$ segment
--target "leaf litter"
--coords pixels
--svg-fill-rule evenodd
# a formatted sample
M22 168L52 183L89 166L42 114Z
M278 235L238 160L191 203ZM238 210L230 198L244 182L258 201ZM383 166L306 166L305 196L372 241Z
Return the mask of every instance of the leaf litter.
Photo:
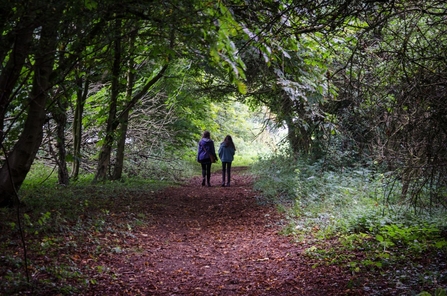
M134 237L115 243L120 245L121 252L109 252L107 256L97 258L94 263L98 266L106 266L108 274L89 287L84 295L263 295L363 295L363 290L348 288L351 274L348 269L334 266L315 266L303 253L306 247L293 242L291 238L280 234L282 217L274 205L261 205L256 202L256 194L252 189L252 178L237 168L234 173L231 187L219 187L220 173L212 174L212 187L202 187L199 176L180 186L171 187L156 193L155 197L141 205L151 220L134 231Z

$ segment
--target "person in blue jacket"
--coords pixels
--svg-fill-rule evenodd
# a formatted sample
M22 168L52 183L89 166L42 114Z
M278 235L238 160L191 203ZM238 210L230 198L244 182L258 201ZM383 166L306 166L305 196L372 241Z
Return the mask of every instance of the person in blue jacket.
M236 149L233 141L231 136L227 135L224 140L220 145L218 152L220 158L222 163L222 187L226 187L225 186L229 187L230 185L231 169L231 165L234 158L234 156ZM225 183L225 178L227 175L227 183Z
M199 142L198 146L197 161L201 163L202 171L202 186L205 186L205 178L206 176L207 186L211 187L210 181L211 171L211 164L217 160L217 156L215 150L214 142L211 140L209 131L204 131L202 137L202 138Z

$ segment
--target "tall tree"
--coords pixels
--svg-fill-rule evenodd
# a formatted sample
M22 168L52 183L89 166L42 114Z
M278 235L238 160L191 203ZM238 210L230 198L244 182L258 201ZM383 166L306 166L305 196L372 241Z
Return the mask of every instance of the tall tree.
M219 13L226 8L218 3L216 7L207 5L199 1L195 2L178 1L177 3L164 3L151 10L149 15L144 11L130 9L126 12L130 15L137 15L141 20L142 28L138 34L138 44L145 43L146 57L142 62L146 65L156 65L152 71L155 75L142 83L135 84L136 90L128 89L123 97L130 99L122 105L120 110L115 110L114 114L109 112L106 132L100 154L95 182L107 179L106 172L111 163L110 158L114 141L118 140L117 168L113 175L108 177L118 178L121 174L123 158L123 151L129 115L136 103L145 96L155 83L159 81L170 64L174 63L176 59L180 59L185 57L203 64L204 58L209 60L209 64L220 66L236 76L241 73L233 74L239 70L227 66L237 63L238 58L233 55L236 49L231 47L227 31L219 35L215 35L215 30L221 30L221 26L216 29L215 19L221 19L220 26L232 21L231 15ZM226 52L216 55L214 47L215 43L220 48L226 48ZM120 127L119 139L114 136L118 126ZM213 45L210 50L207 41ZM132 65L128 70L133 71ZM146 42L149 37L151 42ZM125 70L120 75L124 76Z
M125 150L125 145L127 137L128 124L129 118L130 109L126 108L121 115L119 121L119 127L117 145L116 160L112 176L112 180L117 180L121 179L124 166ZM136 27L132 26L132 29L129 35L129 48L128 52L131 53L128 62L128 66L126 78L127 83L126 86L125 101L128 102L131 100L133 94L133 90L135 82L135 72L134 65L135 61L132 55L135 49L135 44L137 33Z
M364 147L371 159L395 174L396 178L402 182L401 199L415 205L446 204L442 199L442 190L446 185L444 176L446 172L447 152L444 144L447 138L445 114L447 110L444 90L447 84L445 71L447 61L444 53L447 46L444 15L447 5L439 1L401 1L393 14L385 14L378 16L382 21L379 26L373 26L367 31L357 35L356 41L349 59L349 67L341 73L348 77L339 87L345 91L340 95L351 103L340 111L342 118L340 126L355 140L359 147ZM429 192L430 199L419 198L422 192Z
M80 72L77 68L75 71L75 79L74 77L76 87L74 109L75 107L73 118L72 130L73 140L73 150L72 154L73 156L72 175L71 173L72 178L76 180L78 178L80 166L82 155L81 151L82 135L83 126L82 124L82 120L84 112L84 108L88 93L88 89L90 82L89 77L81 76Z
M113 28L114 36L114 40L112 46L113 56L111 74L111 90L108 102L108 113L104 140L99 155L97 172L94 181L99 181L107 179L107 170L109 167L111 154L115 131L118 124L116 117L118 105L118 99L121 87L121 67L122 59L121 30L122 24L121 20L117 19Z
M95 22L88 32L83 25L89 11L85 10L86 6L82 3L67 1L31 1L24 3L16 3L13 12L8 15L9 19L5 22L7 30L2 37L7 40L1 48L4 68L0 74L1 91L0 98L0 112L1 126L4 131L1 144L6 158L0 170L0 205L7 205L17 200L13 198L24 180L33 162L42 140L43 128L46 118L49 94L53 86L62 80L72 68L86 44L98 31L101 27L101 22ZM86 34L83 38L72 42L73 47L69 50L61 46L67 37L72 38L70 33L78 33L82 31ZM5 120L7 115L14 116L6 129ZM65 55L60 55L56 52L65 50ZM63 60L57 59L64 56Z
M69 185L69 174L66 161L67 155L67 148L65 134L65 128L67 124L67 116L68 100L64 95L55 100L55 104L50 108L53 120L55 121L56 127L56 143L57 155L55 156L58 169L58 183L64 185Z
M0 191L1 195L0 204L4 205L9 204L14 201L14 195L23 182L30 168L42 140L43 133L42 128L46 119L45 108L48 96L48 91L51 87L51 73L52 75L57 45L58 33L57 29L60 15L63 12L59 9L48 9L52 12L44 19L35 20L40 26L40 31L38 43L35 53L35 61L33 67L33 84L28 103L27 116L22 132L13 150L7 157L6 164L0 169Z

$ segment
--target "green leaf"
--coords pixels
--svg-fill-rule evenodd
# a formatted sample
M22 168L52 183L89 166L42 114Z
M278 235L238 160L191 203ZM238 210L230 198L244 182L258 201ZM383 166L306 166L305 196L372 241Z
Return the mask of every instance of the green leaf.
M98 5L96 1L92 0L84 0L85 7L89 10L93 10L97 8L97 4Z
M435 243L435 247L441 249L439 248L443 248L447 246L447 241L445 240L440 240L442 241L438 241Z
M239 81L237 83L238 91L242 94L246 94L247 92L247 88L245 84L243 82Z

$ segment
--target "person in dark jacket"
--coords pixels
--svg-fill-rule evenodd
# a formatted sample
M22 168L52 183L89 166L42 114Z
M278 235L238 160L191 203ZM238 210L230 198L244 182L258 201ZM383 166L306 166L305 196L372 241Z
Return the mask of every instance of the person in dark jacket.
M231 165L234 158L234 156L236 149L231 136L227 135L224 140L220 145L218 152L220 158L222 163L222 187L226 187L225 186L229 187L230 185L231 169ZM227 175L227 183L225 183L225 178Z
M202 171L202 186L205 186L205 176L206 178L208 188L212 185L210 183L211 169L211 163L218 159L215 150L214 142L211 140L209 131L204 131L202 137L202 138L199 142L198 146L197 161L201 163Z

